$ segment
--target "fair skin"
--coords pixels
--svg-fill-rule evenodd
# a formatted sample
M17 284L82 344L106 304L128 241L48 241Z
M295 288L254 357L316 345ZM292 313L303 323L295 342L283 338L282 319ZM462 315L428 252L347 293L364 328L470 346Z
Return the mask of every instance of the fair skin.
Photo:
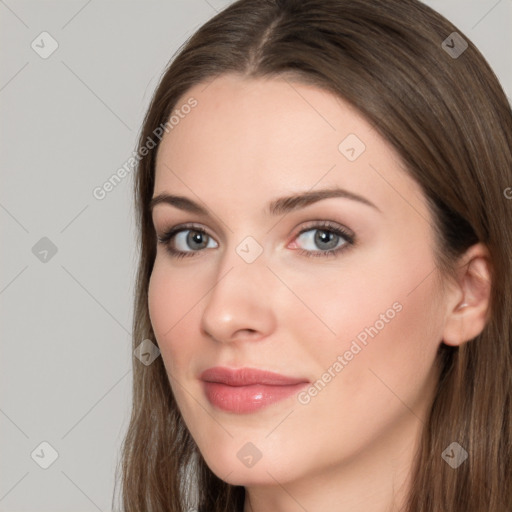
M159 242L149 290L150 317L169 379L184 421L211 470L227 483L246 486L245 512L280 512L340 510L354 512L397 512L405 497L420 435L427 416L438 374L434 362L439 343L458 345L476 336L484 328L489 298L487 255L484 247L476 244L461 258L460 272L452 283L441 278L434 262L432 220L419 186L404 172L402 163L389 144L348 103L316 87L280 79L256 80L227 75L188 90L177 106L194 96L199 105L164 137L158 151L154 197L164 194L182 195L207 209L207 215L188 212L163 202L153 207L153 220L157 236L185 222L206 229L206 236L185 230L166 245L194 255L177 259ZM218 409L206 397L198 374L212 366L259 368L316 382L330 369L330 382L306 403L294 395L251 413L239 414ZM362 197L374 205L343 197L330 197L275 217L266 212L267 204L275 198L338 186ZM367 148L352 162L337 148L348 134L355 134ZM248 236L256 240L263 252L249 264L236 248ZM262 458L249 468L236 455L248 441L258 448ZM353 356L347 353L357 336L373 325L379 331ZM324 227L314 226L323 220L354 235L355 245ZM320 254L335 246L345 250L330 256ZM332 367L340 355L344 362L341 370ZM203 248L186 241L190 232ZM333 236L331 245L325 242L325 230Z

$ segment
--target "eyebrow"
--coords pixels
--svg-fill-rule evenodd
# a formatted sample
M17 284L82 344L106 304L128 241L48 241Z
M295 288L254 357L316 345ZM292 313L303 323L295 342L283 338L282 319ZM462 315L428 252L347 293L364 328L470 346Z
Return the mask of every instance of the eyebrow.
M341 188L331 188L314 191L309 191L275 199L268 203L267 212L271 215L275 216L285 214L308 206L322 200L330 198L343 198L359 202L375 209L381 211L376 205L364 197ZM185 211L192 213L203 215L208 215L208 210L192 200L186 197L162 193L152 198L149 204L150 212L157 204L168 204Z

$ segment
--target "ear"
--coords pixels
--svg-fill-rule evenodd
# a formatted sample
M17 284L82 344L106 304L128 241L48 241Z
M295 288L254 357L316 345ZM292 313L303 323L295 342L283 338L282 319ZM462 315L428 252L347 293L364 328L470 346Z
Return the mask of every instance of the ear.
M491 276L490 255L485 245L479 243L470 247L458 261L454 278L454 283L447 295L447 307L443 335L443 343L452 346L458 346L473 339L482 332L490 316Z

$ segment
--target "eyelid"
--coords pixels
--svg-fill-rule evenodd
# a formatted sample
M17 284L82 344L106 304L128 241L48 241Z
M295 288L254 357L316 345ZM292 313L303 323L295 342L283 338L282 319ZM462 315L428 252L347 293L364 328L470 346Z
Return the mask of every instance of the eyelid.
M295 239L303 233L316 228L334 229L342 232L349 240L353 242L355 238L355 233L345 226L336 222L327 220L312 220L301 224L301 228L293 234L292 239ZM175 225L168 229L164 230L163 235L156 235L160 242L162 238L174 235L181 231L188 230L196 230L204 233L215 240L215 237L209 233L207 228L202 225L196 223L190 222Z
M323 227L325 230L340 231L343 235L349 242L354 243L356 238L356 234L352 230L341 224L337 222L328 220L315 220L311 221L307 221L305 225L301 225L301 227L299 231L293 235L293 240L303 233L315 229L321 230Z
M202 232L206 234L211 238L215 239L215 237L210 234L206 228L202 225L194 223L181 223L172 226L163 230L163 234L161 235L156 234L157 238L159 241L164 238L174 235L182 231L191 230ZM157 231L155 227L155 232Z

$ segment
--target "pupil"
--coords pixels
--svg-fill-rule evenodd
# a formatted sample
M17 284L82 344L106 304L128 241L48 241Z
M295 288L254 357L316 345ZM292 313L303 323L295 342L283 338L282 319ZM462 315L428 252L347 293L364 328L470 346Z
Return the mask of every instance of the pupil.
M317 236L317 241L324 244L327 244L333 240L336 236L335 234L328 231L318 231ZM330 247L334 246L331 242ZM335 247L336 243L334 243Z
M200 246L203 245L204 245L204 241L202 241L203 234L199 232L191 232L189 235L189 236L191 240L192 244L196 244Z

